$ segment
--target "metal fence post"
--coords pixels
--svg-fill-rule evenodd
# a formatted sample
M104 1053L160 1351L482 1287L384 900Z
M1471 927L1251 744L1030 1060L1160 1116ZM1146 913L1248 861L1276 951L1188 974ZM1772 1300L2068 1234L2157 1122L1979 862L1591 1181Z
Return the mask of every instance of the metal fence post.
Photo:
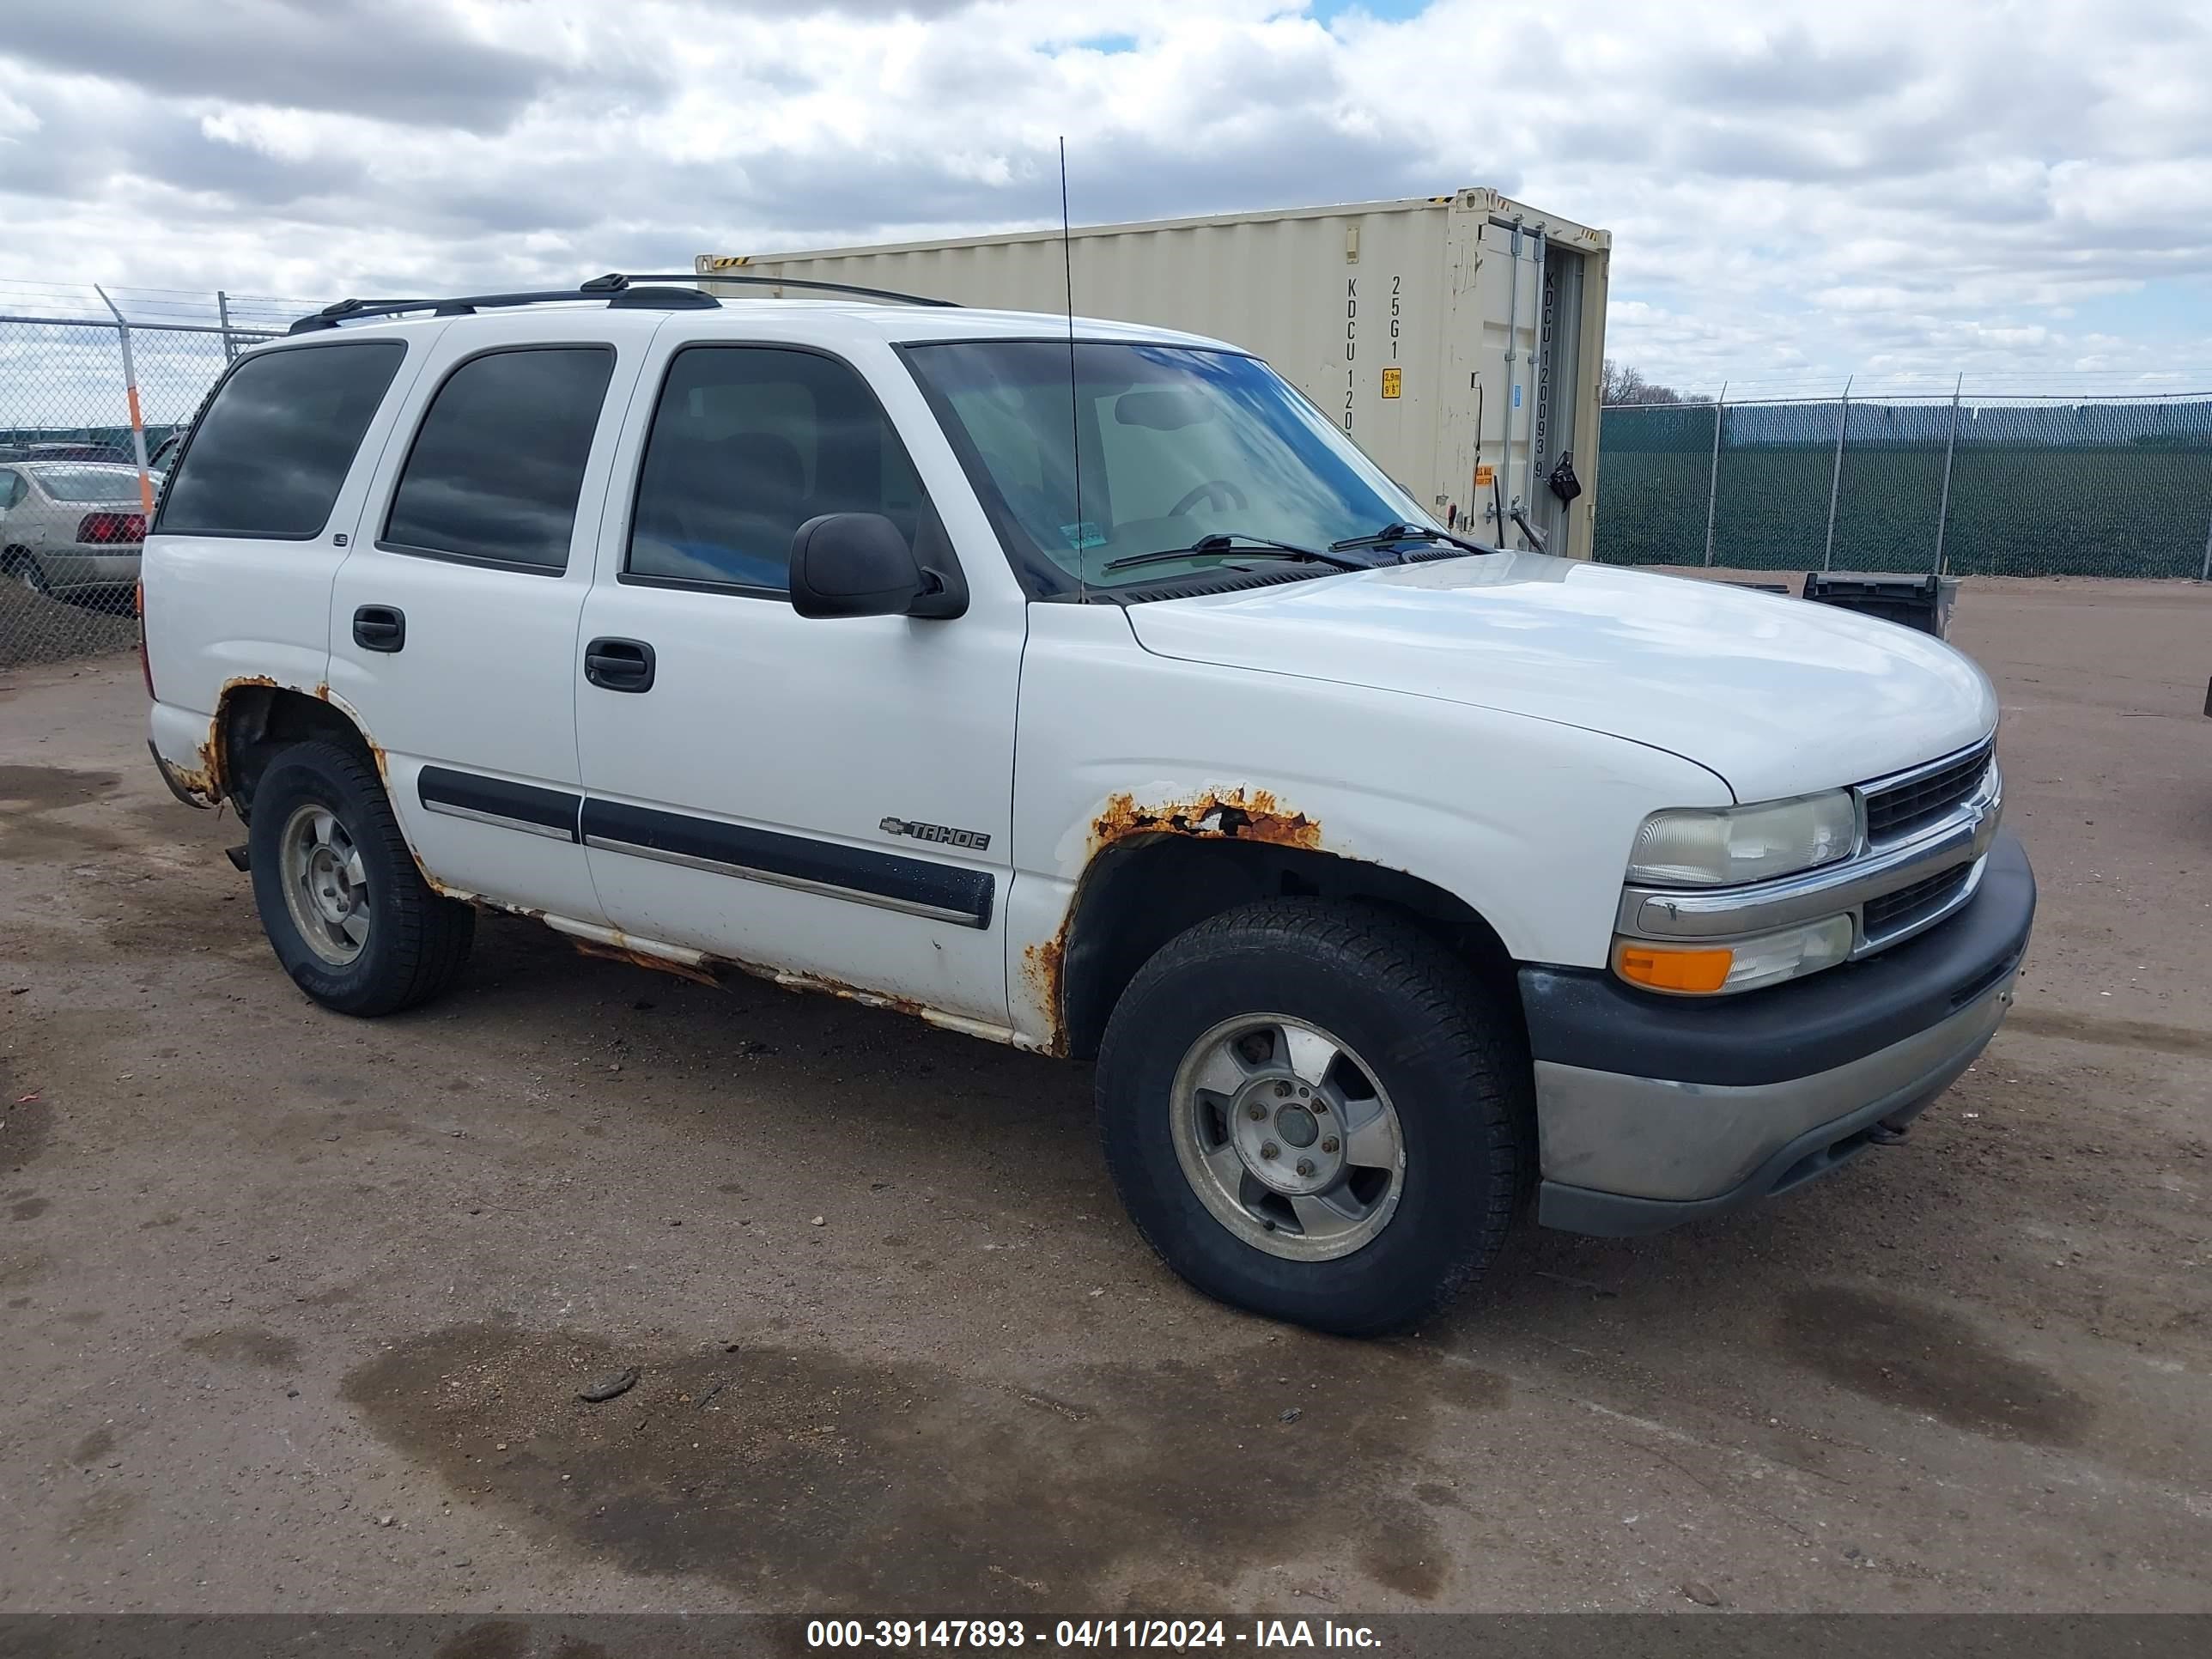
M1821 568L1824 573L1831 569L1835 523L1839 490L1840 470L1845 441L1850 391L1853 377L1848 377L1840 404L1832 472L1831 491Z
M1723 423L1724 420L1726 384L1723 380L1715 407L1715 423L1709 472L1708 510L1704 552L1704 564L1710 568L1714 558L1715 510L1717 502L1717 466Z
M218 315L222 348L227 362L234 360L237 354L237 346L231 332L227 292L219 289L216 295L218 305Z
M1961 374L1955 382L1945 459L1934 557L1934 574L1940 577L1943 569L1942 552L1959 415L1960 394L1964 378Z
M2203 566L2200 574L2199 581L2212 581L2212 521L2208 521L2208 527L2205 554Z
M142 408L132 354L130 325L102 288L94 284L94 290L113 315L118 331L143 513L149 525L154 514L155 504L144 435Z

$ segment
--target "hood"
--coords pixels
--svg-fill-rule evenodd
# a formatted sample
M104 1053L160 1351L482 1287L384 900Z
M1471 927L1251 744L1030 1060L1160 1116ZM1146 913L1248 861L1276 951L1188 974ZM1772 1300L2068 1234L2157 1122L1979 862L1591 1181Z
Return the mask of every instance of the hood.
M1519 552L1476 556L1127 607L1139 643L1162 656L1408 693L1568 724L1668 750L1716 771L1743 801L1771 799L1876 778L1973 744L1993 730L1998 709L1990 683L1972 661L1933 636L1846 611L1729 585Z

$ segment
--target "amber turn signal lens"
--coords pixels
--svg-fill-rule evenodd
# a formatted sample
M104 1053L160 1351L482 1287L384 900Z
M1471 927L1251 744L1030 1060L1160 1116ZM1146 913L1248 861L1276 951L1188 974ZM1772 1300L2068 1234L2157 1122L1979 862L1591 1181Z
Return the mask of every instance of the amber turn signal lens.
M1675 948L1625 942L1617 946L1615 969L1622 979L1650 988L1677 993L1707 994L1719 991L1727 981L1735 955L1731 946Z

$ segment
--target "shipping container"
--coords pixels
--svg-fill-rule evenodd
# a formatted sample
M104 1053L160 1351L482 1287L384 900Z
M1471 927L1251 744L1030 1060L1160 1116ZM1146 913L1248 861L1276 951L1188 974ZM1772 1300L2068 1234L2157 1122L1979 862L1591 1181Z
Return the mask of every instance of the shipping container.
M1073 228L1065 261L1060 230L782 253L699 255L695 265L705 288L729 297L782 294L778 287L714 283L715 274L840 283L942 298L964 305L1063 313L1071 284L1078 315L1151 324L1219 338L1262 356L1407 488L1466 535L1584 557L1592 547L1610 235L1480 188L1449 196ZM1563 460L1581 486L1570 505L1550 484Z

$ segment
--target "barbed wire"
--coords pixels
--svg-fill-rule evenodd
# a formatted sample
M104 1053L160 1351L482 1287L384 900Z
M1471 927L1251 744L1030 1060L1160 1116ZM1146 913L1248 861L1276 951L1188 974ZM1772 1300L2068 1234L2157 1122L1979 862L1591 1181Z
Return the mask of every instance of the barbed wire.
M2187 402L2212 398L2212 373L2206 374L2203 388L2128 393L2092 392L2012 392L1975 390L1901 392L1853 388L1849 401L1853 404L1909 404L1916 406L1950 404L1955 395L1966 408L1979 404L2014 403L2065 406L2076 404L2153 404ZM1735 397L1732 390L1725 403L1729 409L1775 405L1835 405L1844 400L1836 392L1793 397ZM1601 405L1606 412L1713 407L1715 399L1686 394L1680 402L1649 401Z
M235 329L278 330L328 301L278 296L15 278L0 278L0 313L70 321L112 323L112 316L101 289L132 323L221 326L226 319Z
M2155 398L2194 395L2188 388L2212 386L2212 363L2155 370L2036 370L1968 372L1962 386L1966 396L2063 398L2071 395L2090 396L2100 400L2123 397ZM1686 401L1713 402L1723 396L1730 403L1838 398L1844 390L1844 377L1824 374L1819 376L1730 378L1723 382L1663 382ZM1950 398L1960 378L1955 374L1850 378L1852 399Z

